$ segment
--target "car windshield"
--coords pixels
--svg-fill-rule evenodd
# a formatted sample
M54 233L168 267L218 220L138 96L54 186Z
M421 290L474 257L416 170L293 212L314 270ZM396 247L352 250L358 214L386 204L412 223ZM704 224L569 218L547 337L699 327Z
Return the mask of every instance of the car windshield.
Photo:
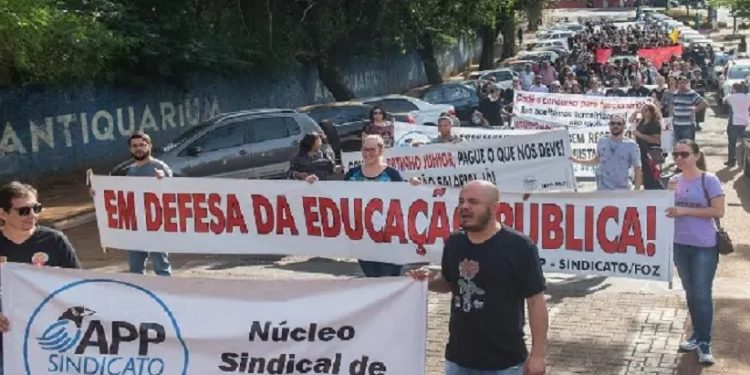
M735 65L728 70L727 79L733 79L737 80L744 79L750 74L750 65Z

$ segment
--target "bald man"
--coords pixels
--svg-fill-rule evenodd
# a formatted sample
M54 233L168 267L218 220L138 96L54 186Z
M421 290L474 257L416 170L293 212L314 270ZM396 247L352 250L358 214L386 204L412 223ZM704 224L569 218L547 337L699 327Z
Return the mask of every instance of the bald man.
M454 233L446 240L442 261L442 271L432 273L425 269L410 272L411 276L419 280L429 280L429 290L442 293L452 293L448 343L446 349L445 375L485 374L489 375L544 374L548 317L544 293L546 287L537 248L528 237L502 225L497 221L495 213L500 202L500 191L489 181L472 181L462 188L459 198L459 212L462 231ZM524 339L524 300L528 308L532 342L531 354L527 350Z

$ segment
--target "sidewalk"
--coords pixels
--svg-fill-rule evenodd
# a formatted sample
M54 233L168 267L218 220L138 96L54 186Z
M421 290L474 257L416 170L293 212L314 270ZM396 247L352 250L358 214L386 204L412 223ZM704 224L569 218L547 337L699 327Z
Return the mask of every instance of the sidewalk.
M49 187L44 187L39 189L39 200L44 206L44 210L41 215L40 220L40 224L63 230L94 220L94 208L92 199L89 195L88 188L83 182L69 182L57 183Z

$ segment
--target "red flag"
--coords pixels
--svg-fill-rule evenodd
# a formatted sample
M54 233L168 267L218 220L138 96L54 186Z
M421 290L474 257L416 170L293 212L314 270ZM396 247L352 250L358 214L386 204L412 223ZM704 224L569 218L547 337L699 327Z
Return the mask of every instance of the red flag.
M606 49L600 48L595 50L596 58L596 62L601 63L599 64L604 64L608 61L612 54L612 49Z
M678 56L682 55L682 46L678 44L674 46L654 48L640 49L637 51L637 55L651 61L653 65L658 68L664 62L669 61L672 56Z

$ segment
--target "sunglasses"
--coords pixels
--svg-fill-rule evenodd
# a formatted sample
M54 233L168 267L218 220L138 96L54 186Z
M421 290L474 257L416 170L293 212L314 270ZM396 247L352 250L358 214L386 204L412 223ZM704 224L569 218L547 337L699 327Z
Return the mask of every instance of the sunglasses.
M691 154L692 153L687 151L683 151L681 152L673 152L672 155L674 159L681 158L688 158Z
M19 216L28 216L32 211L36 214L39 214L43 209L43 205L39 203L36 204L32 206L18 207L13 207L13 210L14 209L18 212Z

